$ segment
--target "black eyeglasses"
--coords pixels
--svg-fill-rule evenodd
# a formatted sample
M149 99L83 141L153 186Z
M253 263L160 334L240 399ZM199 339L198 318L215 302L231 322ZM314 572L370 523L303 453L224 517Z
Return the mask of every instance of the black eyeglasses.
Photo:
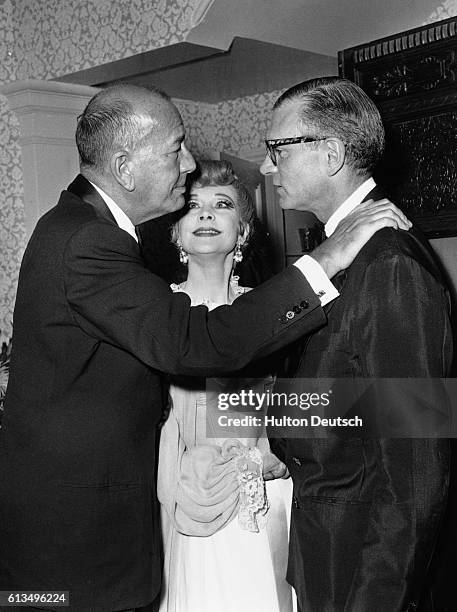
M280 139L270 140L265 140L265 144L267 149L267 152L272 162L276 167L277 161L276 149L281 146L286 145L302 143L307 143L321 141L327 138L321 138L307 137L301 136L303 137L296 137Z

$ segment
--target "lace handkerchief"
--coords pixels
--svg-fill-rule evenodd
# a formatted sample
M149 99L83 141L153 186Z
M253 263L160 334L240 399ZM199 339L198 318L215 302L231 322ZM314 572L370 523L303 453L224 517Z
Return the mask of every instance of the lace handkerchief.
M239 486L239 502L238 521L241 528L253 532L258 532L262 517L264 517L268 509L268 501L265 490L265 484L263 478L263 463L262 456L258 448L248 448L244 446L238 446L236 453L238 456L236 459L237 475Z

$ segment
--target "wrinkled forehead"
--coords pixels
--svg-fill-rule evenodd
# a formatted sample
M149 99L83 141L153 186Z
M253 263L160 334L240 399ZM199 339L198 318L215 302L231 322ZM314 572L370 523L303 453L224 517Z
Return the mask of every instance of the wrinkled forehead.
M302 135L303 128L300 118L300 113L303 107L303 103L300 101L287 101L278 108L273 111L271 122L269 129L266 136L266 139L271 140L293 137Z

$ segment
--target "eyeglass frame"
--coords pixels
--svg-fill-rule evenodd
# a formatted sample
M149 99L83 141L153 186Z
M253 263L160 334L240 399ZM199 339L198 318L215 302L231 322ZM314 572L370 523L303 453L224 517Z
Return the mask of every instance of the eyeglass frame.
M321 138L309 137L301 136L299 137L295 137L279 139L267 140L266 138L265 142L267 153L274 166L277 166L278 161L276 155L276 151L277 147L285 145L316 142L326 140L327 137Z

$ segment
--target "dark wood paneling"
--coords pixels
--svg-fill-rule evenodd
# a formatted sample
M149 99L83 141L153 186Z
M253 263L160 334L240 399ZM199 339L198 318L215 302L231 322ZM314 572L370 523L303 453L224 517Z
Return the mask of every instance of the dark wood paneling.
M339 73L360 85L377 104L386 125L387 145L384 162L379 172L379 178L402 208L430 237L457 236L457 18L452 18L339 52Z

